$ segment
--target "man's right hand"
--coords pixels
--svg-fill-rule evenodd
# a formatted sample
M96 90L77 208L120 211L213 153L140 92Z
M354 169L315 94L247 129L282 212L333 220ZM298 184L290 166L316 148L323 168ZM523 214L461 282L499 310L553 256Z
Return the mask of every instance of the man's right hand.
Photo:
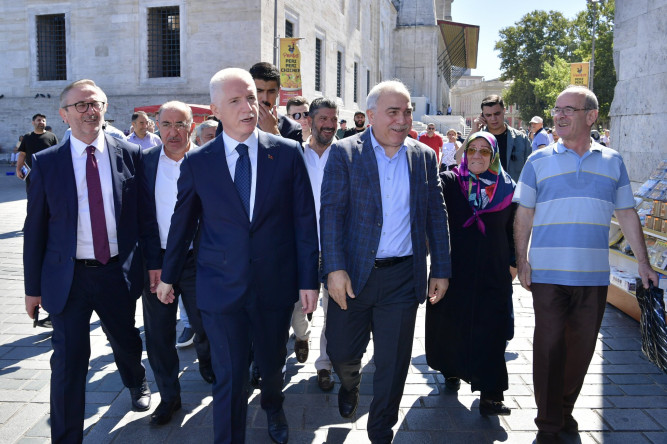
M21 170L22 166L21 164L20 168L18 165L16 168L16 176L20 179L24 179L24 176Z
M353 292L350 278L345 270L338 270L328 274L327 283L327 287L330 297L339 305L342 310L346 310L347 306L346 297L354 298L356 297Z
M486 119L481 115L474 119L472 127L474 133L482 130L483 127L487 125Z
M261 101L258 105L258 125L261 130L274 135L280 135L278 124L279 121L277 113L277 107L267 107Z
M531 279L531 275L532 269L529 263L527 261L524 263L518 263L518 276L522 287L528 291L532 291L530 287L532 283Z
M166 304L173 303L175 299L173 288L172 284L168 284L160 281L157 287L156 292L158 298L162 303Z
M36 307L41 305L41 296L31 296L25 295L25 307L26 311L31 319L35 319L34 318L33 316L35 307Z

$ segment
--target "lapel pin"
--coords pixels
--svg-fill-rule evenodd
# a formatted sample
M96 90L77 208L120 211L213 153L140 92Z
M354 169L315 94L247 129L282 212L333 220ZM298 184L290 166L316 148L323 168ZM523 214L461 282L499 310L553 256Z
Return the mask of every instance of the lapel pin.
M272 155L270 154L268 154L268 159L273 160L274 159Z

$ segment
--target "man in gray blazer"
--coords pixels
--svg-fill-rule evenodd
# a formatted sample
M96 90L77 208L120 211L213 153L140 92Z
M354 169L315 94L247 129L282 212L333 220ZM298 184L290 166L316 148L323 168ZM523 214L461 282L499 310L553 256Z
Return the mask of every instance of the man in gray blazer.
M494 135L497 140L500 154L501 164L515 182L518 182L519 177L527 158L532 152L531 142L525 134L513 128L505 123L505 107L502 97L498 95L491 95L484 98L481 104L481 112L479 117L474 120L472 133L483 130L489 132Z
M431 260L428 296L430 303L437 303L445 294L451 273L447 216L437 169L438 164L435 152L427 146L407 137L412 127L412 109L410 95L406 87L398 81L387 81L374 86L367 98L367 114L372 126L362 133L344 139L332 145L321 188L321 240L323 273L330 296L336 302L329 304L326 323L327 351L341 382L338 398L339 412L345 418L353 418L358 404L361 360L373 332L375 370L367 431L371 442L391 442L410 361L417 306L427 298L427 237Z

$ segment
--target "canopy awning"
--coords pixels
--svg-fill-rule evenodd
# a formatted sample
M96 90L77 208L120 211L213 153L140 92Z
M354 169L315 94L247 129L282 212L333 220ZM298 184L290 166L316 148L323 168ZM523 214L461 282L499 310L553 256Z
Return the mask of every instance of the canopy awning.
M449 86L452 87L466 69L472 69L476 68L477 62L479 31L479 26L459 23L450 21L438 20L438 25L441 31L445 46L445 50L438 58L439 69L445 78Z

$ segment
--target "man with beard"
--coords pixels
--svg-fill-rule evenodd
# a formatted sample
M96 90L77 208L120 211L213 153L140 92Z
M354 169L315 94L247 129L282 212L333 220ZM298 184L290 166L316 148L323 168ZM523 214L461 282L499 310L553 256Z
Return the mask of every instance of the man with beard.
M31 168L32 166L32 156L37 153L51 146L58 144L58 139L54 134L46 130L46 117L42 114L38 113L33 116L32 121L34 131L23 136L21 143L18 148L18 155L16 165L16 174L20 179L24 179L22 168L25 164ZM27 187L31 178L25 177Z
M324 175L324 169L329 157L330 147L334 139L336 132L338 112L336 102L326 98L316 98L310 106L308 119L312 135L304 147L304 158L309 176L314 198L319 231L320 209L320 196L321 186ZM327 342L326 337L326 317L328 309L329 294L326 288L321 287L322 299L322 306L324 313L324 322L320 338L320 354L315 362L318 384L319 388L324 391L331 391L334 386L334 382L331 371L332 365L326 351Z
M355 127L350 129L346 131L344 137L349 137L365 131L366 127L365 117L366 117L364 113L360 111L356 111L354 117Z

